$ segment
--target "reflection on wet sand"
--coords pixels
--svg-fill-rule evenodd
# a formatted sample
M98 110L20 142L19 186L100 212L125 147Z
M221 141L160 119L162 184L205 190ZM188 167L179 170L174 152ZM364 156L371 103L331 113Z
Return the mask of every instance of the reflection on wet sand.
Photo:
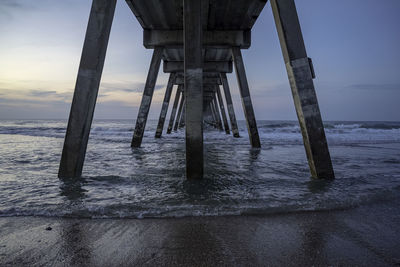
M91 259L92 249L86 229L82 228L80 222L75 220L64 220L60 223L59 234L61 243L60 248L61 246L59 258L68 266L90 266Z
M260 266L273 265L283 266L360 265L381 266L398 264L398 248L400 244L398 220L399 216L398 201L349 210L284 214L264 216L196 217L160 219L91 219L20 217L0 218L0 265L25 266L31 265L62 266ZM380 231L370 231L378 225ZM52 231L45 230L49 225Z

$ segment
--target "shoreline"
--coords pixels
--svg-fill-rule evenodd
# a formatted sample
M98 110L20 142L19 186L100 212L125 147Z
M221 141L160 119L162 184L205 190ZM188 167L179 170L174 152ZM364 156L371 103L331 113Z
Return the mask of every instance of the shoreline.
M350 209L326 211L281 214L203 217L124 219L91 219L40 217L0 217L0 265L7 266L49 265L54 266L227 266L258 266L341 265L392 266L400 264L400 256L397 250L400 245L400 210L399 201L386 201Z

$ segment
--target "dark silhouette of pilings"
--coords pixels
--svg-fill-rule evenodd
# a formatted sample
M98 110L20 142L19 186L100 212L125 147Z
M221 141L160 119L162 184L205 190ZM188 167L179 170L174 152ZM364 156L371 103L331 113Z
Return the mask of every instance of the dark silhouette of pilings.
M101 78L111 27L113 20L116 4L116 0L93 0L82 53L80 65L71 107L67 129L62 153L58 175L60 178L79 177L81 176L91 126Z
M259 136L253 107L252 103L244 65L242 55L240 49L237 47L232 48L232 53L235 69L243 107L244 112L247 123L248 132L251 145L254 148L260 148L261 144Z
M271 4L281 45L283 55L290 83L296 111L302 134L311 174L314 178L334 178L334 173L319 107L313 81L315 76L311 60L309 59L307 55L301 30L294 1L292 0L272 0Z
M139 22L143 28L143 45L149 49L154 49L138 113L131 146L136 148L141 146L160 66L163 60L163 71L170 74L156 130L155 137L161 138L174 85L178 85L167 129L167 135L180 127L185 127L186 166L186 179L202 179L204 170L203 149L203 124L208 122L229 135L231 129L234 137L239 137L239 133L230 90L226 73L231 73L234 66L247 126L250 143L253 148L260 148L261 144L241 50L250 48L251 42L251 30L266 2L257 0L236 1L234 5L225 5L221 1L187 0L177 1L167 0L161 5L157 0L126 0ZM334 178L334 173L313 81L315 77L312 61L307 55L294 0L271 0L272 9L286 67L310 169L311 175L317 178ZM92 121L115 8L117 0L93 0L73 99L68 124L59 170L59 178L81 176ZM220 89L221 84L224 91L226 109ZM230 129L226 111L229 115ZM234 12L240 10L246 12Z
M163 48L157 46L154 50L149 70L141 102L136 122L134 133L131 144L132 147L140 147L141 145L150 107L159 70L163 51Z
M174 123L177 110L179 102L179 99L182 94L182 85L179 85L177 89L173 106L170 116L170 119L169 124L167 130L167 134L170 134L172 131Z
M219 104L222 117L223 121L224 127L226 134L230 134L230 131L228 122L227 118L223 101L219 85L216 86L216 91L218 103Z
M169 80L167 86L165 94L164 99L161 110L159 120L157 126L155 137L158 138L160 138L161 137L165 121L171 96L175 78L175 74L170 74Z
M199 179L203 178L204 165L203 158L203 80L203 60L202 51L203 43L202 39L203 35L202 18L202 1L196 0L183 0L183 7L184 55L184 73L186 116L185 128L186 132L186 175L187 179Z
M227 78L226 73L221 73L220 75L226 101L227 104L227 108L231 124L231 125L233 136L237 138L240 137L239 134L236 118L233 105L232 99L228 82Z
M178 111L175 122L173 130L176 131L177 131L177 130L179 126L180 121L182 114L183 108L185 103L185 99L184 94L183 92L182 95L179 106Z

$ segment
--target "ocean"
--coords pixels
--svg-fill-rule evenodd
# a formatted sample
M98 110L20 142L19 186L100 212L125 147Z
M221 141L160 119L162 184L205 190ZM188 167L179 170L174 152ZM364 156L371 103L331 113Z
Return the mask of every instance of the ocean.
M241 139L212 128L206 128L204 133L205 145L205 178L200 181L189 181L185 179L185 146L183 129L168 135L164 132L161 139L154 138L157 121L153 120L148 121L141 149L131 149L130 144L135 124L133 120L95 120L92 126L82 178L61 180L57 177L67 120L0 120L0 216L34 216L100 218L130 218L208 216L287 213L296 212L345 209L400 198L400 122L325 122L326 132L336 177L333 181L311 179L299 127L297 121L257 121L262 145L260 150L250 148L245 121L239 121Z

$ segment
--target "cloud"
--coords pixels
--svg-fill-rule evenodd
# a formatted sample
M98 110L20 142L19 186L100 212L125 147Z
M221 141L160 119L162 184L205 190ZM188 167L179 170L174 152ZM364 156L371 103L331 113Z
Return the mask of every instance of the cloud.
M4 0L0 1L0 8L4 7L9 8L20 8L24 7L24 5L20 3L16 0Z
M25 81L20 81L15 84L8 82L0 81L0 95L3 99L7 99L11 102L18 102L23 100L30 101L37 103L43 103L55 101L61 101L67 103L71 103L73 94L73 88L64 89L70 87L63 84L57 85L45 83L39 83L40 88L26 88L27 84L33 84L33 82ZM129 82L119 81L117 82L102 82L97 101L102 103L109 102L118 102L121 104L130 105L138 105L140 102L145 83L135 82ZM161 84L155 87L154 95L157 96L157 92L165 87L165 85ZM57 88L64 88L62 89L47 89L52 87ZM40 87L44 87L41 90Z
M44 118L56 117L63 118L68 115L72 100L73 90L70 83L37 82L24 80L9 82L4 80L0 80L0 118L29 118L33 117ZM96 108L100 117L117 117L121 116L125 118L129 116L133 116L140 104L144 87L144 83L131 81L106 81L101 84L98 97ZM161 89L165 88L165 84L158 84L155 89L152 106L157 108L164 94Z
M122 81L118 81L120 82L102 82L100 88L100 92L105 94L113 92L137 93L139 93L143 92L145 85L145 83L137 82L131 83L133 82ZM165 88L166 85L162 84L163 85L156 85L154 90L157 91L161 89Z
M400 90L400 84L353 84L346 87L352 89L365 90Z
M55 91L44 91L36 90L32 90L29 92L29 96L30 95L34 97L42 97L53 96L59 94Z
M13 17L14 10L24 10L30 7L26 5L17 0L0 0L0 20L2 20L7 21L12 19Z
M0 102L2 107L26 108L35 108L52 107L56 107L61 105L65 105L68 104L63 101L59 101L55 100L51 101L26 99L12 99L8 98L0 97Z
M15 103L19 103L23 104L25 101L31 103L35 103L40 104L54 102L60 102L67 103L71 101L72 97L72 93L63 91L62 92L58 92L54 90L43 90L37 89L19 90L5 89L0 87L0 95L3 103L8 103L12 104Z

